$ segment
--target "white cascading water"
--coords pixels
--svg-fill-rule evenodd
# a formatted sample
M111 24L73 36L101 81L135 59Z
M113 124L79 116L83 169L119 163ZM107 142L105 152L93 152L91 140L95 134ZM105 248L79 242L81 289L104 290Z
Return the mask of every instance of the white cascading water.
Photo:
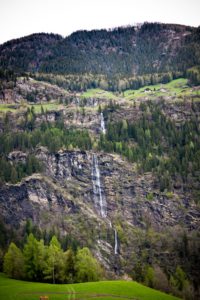
M100 172L98 164L98 160L96 154L93 154L92 159L92 174L93 192L95 205L98 210L99 211L101 216L105 218L107 217L107 204L106 199L102 191L100 176ZM101 111L100 116L101 124L100 122L101 130L101 131L104 135L106 132L105 123L103 114ZM118 238L117 231L118 230L114 229L115 242L114 249L114 254L117 255L118 253ZM110 226L111 229L112 227L112 223L108 218L108 222Z
M102 189L100 177L100 171L96 154L93 154L92 157L92 174L93 192L94 199L95 205L101 216L102 217L106 218L107 214L107 204L105 196L102 191Z
M101 120L101 130L104 135L106 133L105 124L103 113L101 112L100 116Z
M118 230L114 229L115 240L114 253L116 256L118 253L118 240L117 231Z

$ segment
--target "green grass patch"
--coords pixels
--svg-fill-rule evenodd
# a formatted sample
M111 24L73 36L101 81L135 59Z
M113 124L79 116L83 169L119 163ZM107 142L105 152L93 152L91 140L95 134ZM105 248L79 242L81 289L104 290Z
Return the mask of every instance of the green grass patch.
M146 196L147 200L152 201L154 197L152 192L148 193Z
M43 106L44 111L56 111L62 108L62 105L58 103L44 103L40 104L36 104L28 105L28 106L30 109L33 105L36 114L40 114L41 113L41 109Z
M132 100L140 98L148 97L148 98L153 100L155 98L162 96L182 96L187 95L192 93L190 87L188 87L187 83L187 79L181 78L174 80L166 84L160 84L145 86L137 90L128 90L124 92L124 97L129 100Z
M174 195L173 192L166 192L166 197L170 199L173 198Z
M89 89L80 96L83 98L89 98L106 99L113 99L113 100L117 99L116 95L113 93L109 91L106 91L98 88L96 89Z
M146 287L140 284L135 282L119 281L105 281L88 283L55 285L52 284L36 283L27 282L10 279L8 279L5 275L1 274L0 277L0 299L19 300L34 300L39 299L40 296L45 295L49 297L49 300L65 300L69 299L78 300L95 299L104 300L108 300L119 299L123 300L127 299L138 300L178 300L179 298L169 295L163 293Z
M9 112L13 112L17 110L18 108L17 104L16 106L12 104L0 104L0 114L1 112L4 113Z
M28 106L30 109L33 105L36 114L40 114L41 112L41 104L22 104L24 105L16 104L0 104L0 113L13 112L17 112L20 110L26 110ZM58 103L42 103L42 104L44 111L56 111L62 108L62 105Z

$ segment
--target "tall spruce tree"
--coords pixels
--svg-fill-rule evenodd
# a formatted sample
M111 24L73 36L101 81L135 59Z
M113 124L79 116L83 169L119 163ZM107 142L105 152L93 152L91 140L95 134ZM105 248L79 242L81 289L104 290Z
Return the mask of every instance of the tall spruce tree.
M3 270L9 277L17 279L22 279L24 276L24 260L23 255L20 249L12 242L9 247L7 252L4 257Z

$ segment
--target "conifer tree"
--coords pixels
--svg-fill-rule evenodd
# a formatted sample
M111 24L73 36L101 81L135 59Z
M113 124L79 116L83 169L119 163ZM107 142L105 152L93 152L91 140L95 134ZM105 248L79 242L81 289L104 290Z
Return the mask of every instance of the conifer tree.
M99 264L95 258L92 255L90 251L87 247L82 248L84 249L79 249L76 256L76 262L75 266L76 272L76 276L77 282L97 281L101 278L101 268Z
M27 241L26 245L25 243L23 254L24 253L25 268L25 272L27 279L32 280L38 280L43 277L44 260L45 254L45 249L43 241L37 241L33 234L32 233L28 236Z
M20 279L24 277L24 260L23 255L20 249L13 243L11 243L9 247L7 252L4 257L3 270L9 277L17 279Z
M47 257L45 267L44 269L45 279L49 280L55 284L57 282L61 282L62 280L62 273L64 260L63 257L63 251L61 248L61 246L56 237L57 236L53 236L51 240L50 244L47 250Z

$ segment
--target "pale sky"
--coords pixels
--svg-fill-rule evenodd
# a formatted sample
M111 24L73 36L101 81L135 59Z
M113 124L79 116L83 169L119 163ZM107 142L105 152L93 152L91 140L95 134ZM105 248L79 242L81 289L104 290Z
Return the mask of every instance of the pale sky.
M75 31L85 29L87 30L105 28L110 28L127 25L132 25L146 21L151 22L155 22L174 23L195 26L200 26L200 0L0 0L0 44L8 40L39 32L56 33L60 34L65 37Z

